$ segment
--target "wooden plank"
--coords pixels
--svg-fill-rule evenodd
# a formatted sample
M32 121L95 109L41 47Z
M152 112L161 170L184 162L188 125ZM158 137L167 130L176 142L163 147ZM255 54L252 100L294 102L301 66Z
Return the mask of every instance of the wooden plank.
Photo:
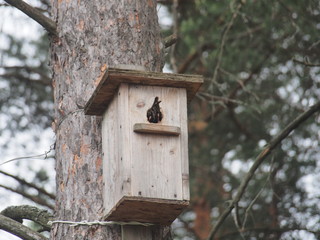
M133 131L137 133L159 134L166 135L179 136L181 132L180 127L175 126L161 125L157 124L139 123L135 123L133 127Z
M85 107L85 114L90 115L99 115L101 116L108 106L112 98L114 93L121 83L127 83L144 85L183 88L187 89L187 98L190 102L202 84L203 82L203 77L199 75L187 75L166 73L156 72L150 72L134 70L111 68L109 68L104 74L94 92Z
M164 225L170 225L183 210L189 205L189 201L172 200L152 198L138 197L129 197L127 196L122 198L112 210L108 214L105 218L109 221L122 221L126 222L135 221L145 223L150 223Z
M185 200L190 200L189 176L188 145L188 129L187 122L188 124L187 115L187 103L186 94L179 96L179 104L181 109L180 112L180 117L181 135L180 139L181 139L181 167L182 189L182 199Z
M103 193L104 197L104 207L106 212L109 212L114 206L121 198L117 192L117 179L119 174L119 170L117 166L117 162L119 157L118 148L119 137L118 124L117 99L113 99L108 109L104 114L102 122L102 149L103 167L104 189Z
M132 127L128 119L129 105L128 100L129 102L128 94L129 96L129 85L125 83L120 85L117 95L118 103L117 112L118 110L118 126L117 126L119 133L119 140L118 144L119 156L117 160L117 166L119 173L117 177L117 182L116 184L119 195L120 198L124 196L132 194L131 189L131 182L132 178L131 173L131 169L132 161L130 147L129 147L132 143L131 139L132 131Z

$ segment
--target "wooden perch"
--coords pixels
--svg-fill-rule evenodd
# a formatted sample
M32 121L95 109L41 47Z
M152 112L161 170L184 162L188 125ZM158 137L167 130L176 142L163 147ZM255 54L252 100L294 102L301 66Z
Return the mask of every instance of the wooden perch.
M21 0L5 0L7 3L17 8L44 27L48 32L54 35L58 35L56 29L56 23L49 18L44 15L37 9L33 7Z

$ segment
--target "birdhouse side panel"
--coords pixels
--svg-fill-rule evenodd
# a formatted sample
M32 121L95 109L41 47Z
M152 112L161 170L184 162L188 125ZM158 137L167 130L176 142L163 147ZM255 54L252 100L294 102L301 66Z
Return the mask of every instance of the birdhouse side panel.
M127 111L128 107L128 100L127 96L128 88L128 84L122 84L114 96L103 116L102 127L102 138L103 160L104 192L104 207L107 214L117 203L123 196L131 196L131 160L128 147L129 143L128 120L122 111Z
M118 193L120 197L127 196L131 196L132 192L131 191L131 178L132 180L131 171L131 166L132 164L130 147L128 147L132 144L131 135L132 137L131 129L131 125L128 117L130 112L128 99L129 91L129 84L122 83L119 88L116 97L118 105L117 107L118 117L117 127L119 136L118 147L118 163L117 167L119 168L119 172L117 186Z
M180 103L179 104L182 110L180 113L180 119L181 133L180 137L181 141L180 140L181 148L181 158L182 190L182 200L190 200L190 196L189 177L189 164L188 143L188 125L187 127L188 122L187 111L187 98L185 93L184 95L179 98Z
M184 200L183 194L182 165L182 156L186 156L183 152L182 148L187 148L187 145L182 147L182 142L185 143L186 134L182 134L178 136L171 136L156 134L133 133L133 126L137 123L151 124L155 126L161 126L161 125L178 127L182 129L186 129L186 122L181 121L181 116L186 114L186 105L181 106L181 101L186 101L186 90L181 88L162 87L134 85L129 85L129 94L130 126L132 134L132 146L131 150L132 158L132 168L131 172L132 178L132 183L131 187L133 196L179 200ZM160 102L159 106L162 114L162 119L157 123L149 123L147 116L148 108L149 110L157 96Z
M102 143L103 167L104 189L104 203L105 211L108 212L116 203L120 198L116 196L116 189L117 177L119 174L119 169L117 165L118 154L117 143L119 140L117 129L118 116L117 115L117 101L112 101L103 116L102 127Z

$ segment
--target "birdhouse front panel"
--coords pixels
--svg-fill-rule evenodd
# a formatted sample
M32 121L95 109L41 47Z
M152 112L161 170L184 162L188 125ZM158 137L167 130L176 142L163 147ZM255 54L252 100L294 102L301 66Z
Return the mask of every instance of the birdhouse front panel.
M128 85L129 109L131 109L129 120L131 122L129 131L133 133L131 141L132 166L131 173L134 176L140 176L132 179L132 184L131 189L133 195L146 197L168 199L185 200L189 200L189 190L183 188L183 180L182 175L188 175L188 154L187 135L186 90L182 88L160 87L154 86ZM147 117L147 113L154 103L155 97L160 101L159 106L162 115L162 119L157 123L150 123ZM135 131L134 127L140 124L145 124L145 128L152 127L157 131L148 133ZM163 126L179 129L179 134L172 134L161 131Z

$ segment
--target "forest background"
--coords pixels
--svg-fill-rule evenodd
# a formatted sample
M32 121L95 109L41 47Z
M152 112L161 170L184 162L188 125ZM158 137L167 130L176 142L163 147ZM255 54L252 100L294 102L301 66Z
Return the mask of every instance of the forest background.
M174 239L204 239L208 237L213 226L237 191L242 180L258 155L271 140L301 113L320 100L320 38L320 2L315 0L298 1L286 0L259 1L255 0L230 1L196 0L159 0L158 5L159 21L161 25L163 38L177 36L176 43L166 49L166 72L199 74L205 76L205 83L189 107L189 138L191 205L172 226ZM49 46L47 33L31 20L2 1L0 8L1 13L0 26L0 163L13 158L22 157L0 166L1 181L0 205L31 204L52 210L54 203L54 138L51 128L53 113L51 75L48 65ZM320 195L319 184L320 134L319 125L320 119L319 114L310 118L285 139L269 156L255 173L237 207L226 220L218 232L217 239L320 239L319 225ZM49 1L29 1L46 15L50 10ZM31 185L46 190L42 193ZM32 184L28 186L22 179Z

